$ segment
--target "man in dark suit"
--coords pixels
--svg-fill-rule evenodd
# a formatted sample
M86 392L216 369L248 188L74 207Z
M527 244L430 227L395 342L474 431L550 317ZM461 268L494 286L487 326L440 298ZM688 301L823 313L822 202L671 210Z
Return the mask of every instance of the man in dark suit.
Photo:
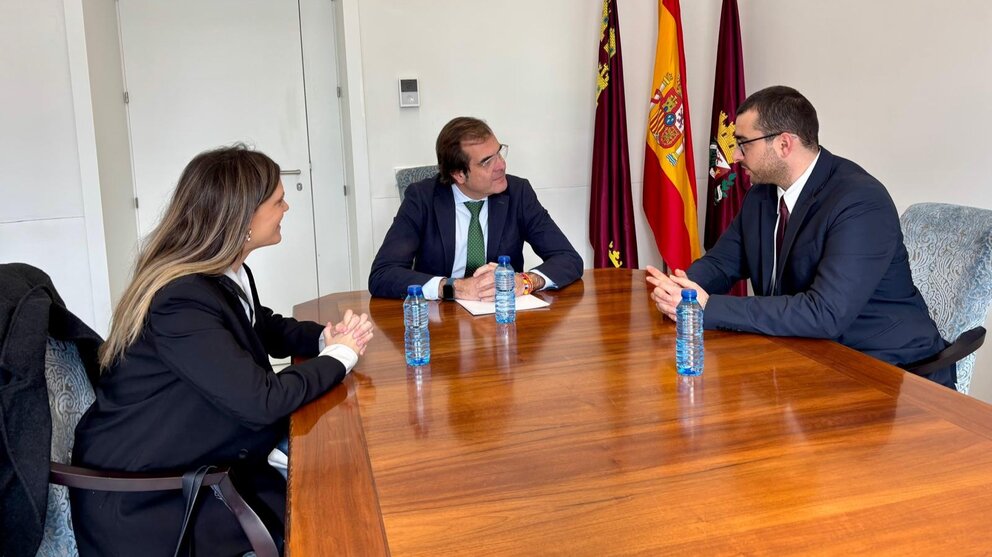
M737 110L735 161L741 162L753 185L738 215L711 250L684 271L678 270L670 277L649 266L649 282L655 286L652 297L661 312L673 319L682 288L694 288L705 310L704 327L774 335L832 339L891 364L904 365L928 358L945 347L925 303L913 283L896 208L883 185L855 163L834 155L818 145L818 121L814 107L797 90L777 85L752 94ZM724 295L737 280L749 278L756 296L738 297ZM955 371L953 366L930 374L928 378L954 389Z
M506 145L501 145L488 125L476 118L458 117L446 124L437 138L436 147L439 169L438 176L411 185L373 263L369 279L369 292L375 296L400 298L406 296L407 285L422 284L426 298L494 300L494 262L501 255L509 255L515 271L523 268L523 243L527 242L543 260L542 264L516 277L517 296L546 288L562 288L582 275L583 261L543 207L527 180L506 174Z

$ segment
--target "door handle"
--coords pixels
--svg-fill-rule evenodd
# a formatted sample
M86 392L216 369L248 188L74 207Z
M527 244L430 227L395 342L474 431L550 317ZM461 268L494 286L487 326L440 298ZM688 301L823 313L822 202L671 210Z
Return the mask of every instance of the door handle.
M299 169L292 169L290 170L281 170L279 175L290 175L301 176L303 172ZM297 191L303 191L303 186L301 182L297 182L296 187Z

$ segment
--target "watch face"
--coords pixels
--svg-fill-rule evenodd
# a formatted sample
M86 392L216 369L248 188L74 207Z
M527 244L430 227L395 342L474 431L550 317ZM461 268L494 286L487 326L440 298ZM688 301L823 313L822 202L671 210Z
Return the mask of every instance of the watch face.
M442 295L443 299L448 300L454 300L454 289L452 284L446 283L442 289Z

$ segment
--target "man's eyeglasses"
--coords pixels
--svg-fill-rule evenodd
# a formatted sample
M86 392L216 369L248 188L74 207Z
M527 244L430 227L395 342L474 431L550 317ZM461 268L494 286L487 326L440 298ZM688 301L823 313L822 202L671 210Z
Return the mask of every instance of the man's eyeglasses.
M746 144L757 141L772 138L786 132L777 132L770 134L752 139L742 140L736 137L736 147L740 150L742 154L746 154L743 146Z
M504 160L506 159L508 152L508 145L504 144L500 144L498 152L481 160L478 164L484 169L488 169L493 162L497 157L501 158Z

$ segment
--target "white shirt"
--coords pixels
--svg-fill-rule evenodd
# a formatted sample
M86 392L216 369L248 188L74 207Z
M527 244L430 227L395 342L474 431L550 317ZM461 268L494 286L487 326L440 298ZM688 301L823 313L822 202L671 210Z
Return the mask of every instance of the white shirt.
M803 173L788 189L777 188L778 192L778 202L776 205L776 210L783 199L791 217L795 206L819 158L820 154L819 151L814 159ZM773 273L771 285L773 290L775 285L777 276L777 262L778 254L776 245L773 262ZM774 230L777 236L779 223L781 219L781 214L776 219L776 224Z
M323 356L329 356L339 361L345 368L346 374L350 372L358 362L358 355L349 347L342 344L335 344L325 347L325 341L321 333L318 339L318 344L320 351L318 357ZM251 296L251 285L243 265L235 269L229 269L223 274L242 287L243 293L247 296ZM255 323L253 308L246 299L242 298L241 301L242 306L252 325Z
M235 269L229 269L223 274L232 280L241 287L242 292L246 296L251 296L251 284L243 265ZM250 298L246 299L239 296L242 306L252 325L255 323L253 309L249 302Z
M467 260L467 251L468 231L471 220L471 213L464 203L478 201L467 196L453 183L451 187L454 199L455 217L455 253L450 277L464 278ZM434 277L423 286L423 292L426 299L431 300L439 299L439 288L440 282L444 277ZM484 245L488 247L488 197L485 197L479 213L479 221L483 234ZM558 286L540 271L530 270L540 275L545 281L544 289Z

